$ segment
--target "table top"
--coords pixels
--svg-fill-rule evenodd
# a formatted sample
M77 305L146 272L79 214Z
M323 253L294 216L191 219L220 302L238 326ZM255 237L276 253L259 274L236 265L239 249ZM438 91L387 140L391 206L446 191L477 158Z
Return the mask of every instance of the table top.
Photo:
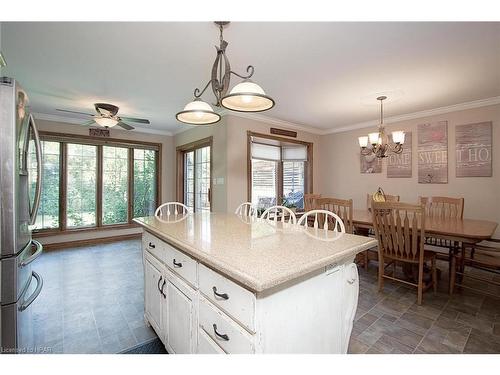
M426 217L426 223L425 228L426 234L454 238L458 240L469 240L475 242L491 238L494 234L498 224L494 222L481 220L469 219L442 218L430 217ZM369 226L373 226L372 213L367 210L355 209L353 212L353 221L354 225L359 224Z
M133 219L148 231L222 274L255 292L261 292L351 257L360 252L376 246L376 241L372 238L342 233L299 227L295 225L271 222L253 218L245 218L229 213L196 213L185 216L181 220L165 221L152 216Z

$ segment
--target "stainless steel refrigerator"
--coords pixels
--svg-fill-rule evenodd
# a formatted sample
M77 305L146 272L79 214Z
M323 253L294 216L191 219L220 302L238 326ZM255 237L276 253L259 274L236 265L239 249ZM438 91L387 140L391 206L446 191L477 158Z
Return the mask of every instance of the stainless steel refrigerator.
M0 353L29 353L34 351L32 319L30 306L40 293L44 282L40 275L34 271L34 262L42 253L42 245L37 241L32 239L31 228L34 225L41 197L42 162L40 141L33 117L30 111L28 96L15 80L1 76L0 84L0 241ZM36 168L29 168L28 162L30 147L34 147L36 158ZM35 179L34 188L30 191L30 185ZM30 177L30 170L35 173Z

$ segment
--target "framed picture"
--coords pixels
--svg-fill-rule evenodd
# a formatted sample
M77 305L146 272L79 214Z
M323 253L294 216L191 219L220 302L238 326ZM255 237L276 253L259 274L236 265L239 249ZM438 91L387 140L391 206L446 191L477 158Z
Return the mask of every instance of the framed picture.
M460 125L456 127L456 177L492 177L492 122L484 122L482 123Z
M418 125L418 182L425 184L439 184L448 183L448 144L447 121L439 121L441 122L421 124Z

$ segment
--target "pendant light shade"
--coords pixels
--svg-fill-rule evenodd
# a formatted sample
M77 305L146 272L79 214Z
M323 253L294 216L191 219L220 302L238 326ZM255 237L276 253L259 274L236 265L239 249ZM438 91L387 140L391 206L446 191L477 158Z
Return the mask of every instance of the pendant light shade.
M220 115L213 111L212 107L207 103L198 98L193 101L187 104L184 108L184 110L176 114L177 120L184 123L196 125L201 125L212 124L217 122L221 119Z
M246 79L234 87L227 96L223 97L221 101L221 105L226 108L231 110L243 112L259 112L267 110L273 107L275 103L273 99L265 94L264 90L261 87L250 80Z

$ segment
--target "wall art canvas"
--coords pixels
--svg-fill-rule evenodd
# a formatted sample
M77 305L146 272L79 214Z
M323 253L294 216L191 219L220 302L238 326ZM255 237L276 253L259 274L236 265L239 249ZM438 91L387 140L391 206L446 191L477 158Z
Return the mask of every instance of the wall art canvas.
M482 123L460 125L456 127L456 177L492 177L492 122L484 122Z
M405 132L405 140L403 146L403 150L401 154L389 153L387 159L387 178L412 178L412 132ZM389 137L389 141L392 142L392 133Z
M360 165L361 173L366 174L377 173L381 173L382 171L382 159L377 158L374 154L373 154L366 156L360 154Z
M439 121L441 122L422 124L418 124L418 182L426 184L437 184L448 183L448 144L447 121Z

